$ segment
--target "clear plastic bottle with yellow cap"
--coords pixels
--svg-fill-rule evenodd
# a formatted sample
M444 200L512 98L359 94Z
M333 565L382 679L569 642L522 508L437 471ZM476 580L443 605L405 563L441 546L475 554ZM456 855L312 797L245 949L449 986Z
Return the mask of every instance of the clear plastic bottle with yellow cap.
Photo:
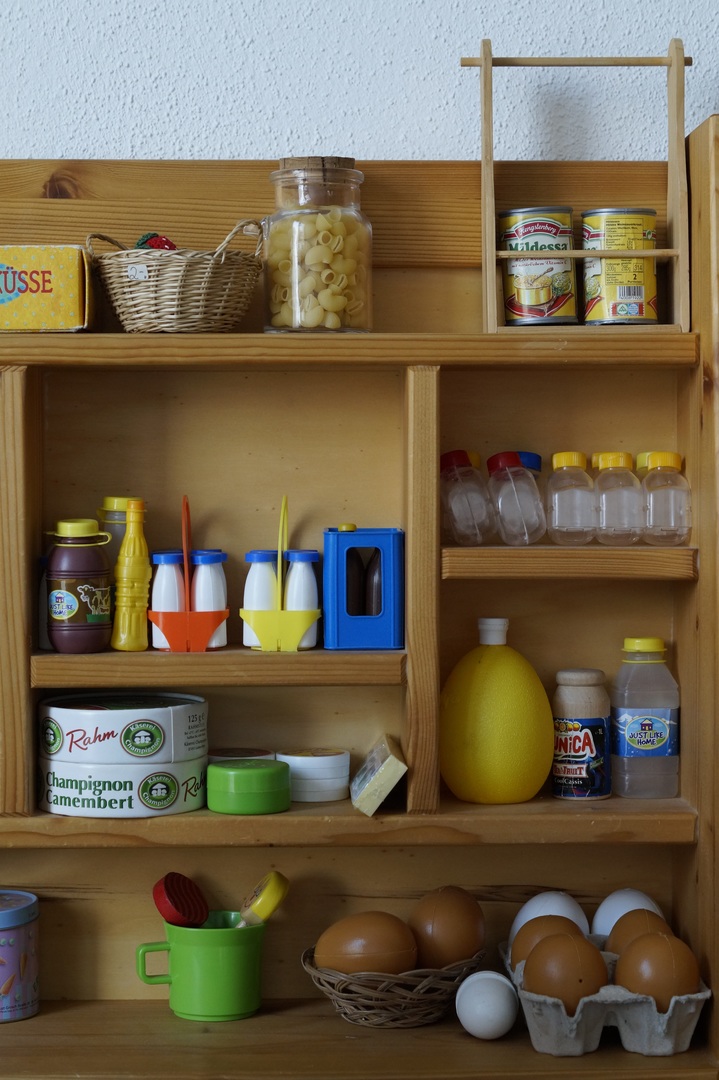
M647 456L647 472L642 482L646 516L644 539L648 544L656 546L676 546L689 544L692 522L691 488L688 481L681 471L682 461L680 454L672 452L650 452Z
M596 534L596 509L594 483L586 470L586 454L579 452L570 451L555 453L552 458L553 471L548 480L546 502L548 535L554 543L564 546L583 546L592 541Z
M678 794L679 757L679 716L680 696L679 687L665 662L665 641L660 638L624 638L623 661L610 689L612 758L611 763L612 789L614 794L629 798L672 798Z
M643 536L645 515L642 487L633 470L633 459L630 453L623 451L598 453L597 458L598 473L595 482L598 517L596 539L603 544L613 546L628 546L636 544Z

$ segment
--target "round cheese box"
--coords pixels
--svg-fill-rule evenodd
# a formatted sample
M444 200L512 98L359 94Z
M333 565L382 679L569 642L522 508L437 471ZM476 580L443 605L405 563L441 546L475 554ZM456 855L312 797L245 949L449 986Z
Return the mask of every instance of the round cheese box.
M41 810L60 815L99 818L139 818L183 813L204 807L206 802L206 779L207 757L203 755L192 760L172 763L160 763L148 761L113 764L81 764L43 757L39 757L38 803Z
M120 765L134 761L139 762L165 763L191 761L207 754L207 703L203 697L159 692L115 693L96 691L89 693L58 696L42 701L39 707L39 753L46 757L79 764Z

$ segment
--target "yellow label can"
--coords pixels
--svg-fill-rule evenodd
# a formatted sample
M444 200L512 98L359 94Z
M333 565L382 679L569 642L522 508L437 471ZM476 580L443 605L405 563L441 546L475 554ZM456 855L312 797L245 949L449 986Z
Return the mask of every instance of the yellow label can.
M499 250L517 252L517 256L502 260L502 272L505 320L508 325L547 324L573 324L577 322L575 266L572 259L557 257L557 253L573 248L572 207L546 206L505 211L498 215ZM529 258L521 252L542 252Z
M657 299L656 260L648 257L628 258L588 258L584 260L585 324L650 324L658 321ZM656 246L656 213L653 209L615 208L586 211L582 215L583 248L587 250L653 250Z

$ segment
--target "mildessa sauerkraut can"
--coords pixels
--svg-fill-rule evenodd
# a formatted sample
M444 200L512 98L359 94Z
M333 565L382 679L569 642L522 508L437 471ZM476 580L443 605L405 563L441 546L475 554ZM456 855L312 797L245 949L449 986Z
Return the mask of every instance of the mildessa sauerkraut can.
M577 324L575 260L557 257L556 253L573 248L572 208L564 206L545 206L504 211L498 215L500 249L519 253L516 257L502 260L502 271L505 319L507 325L566 324ZM521 257L523 252L546 252L546 257Z
M584 322L589 325L608 324L650 324L658 321L657 301L656 260L648 257L618 259L604 258L588 258L584 260ZM631 250L653 250L656 246L656 213L653 209L614 208L587 211L582 214L583 249Z

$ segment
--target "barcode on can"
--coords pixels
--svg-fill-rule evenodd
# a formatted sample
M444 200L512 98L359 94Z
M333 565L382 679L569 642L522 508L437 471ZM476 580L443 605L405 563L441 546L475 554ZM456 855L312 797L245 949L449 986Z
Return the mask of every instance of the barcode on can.
M644 287L633 285L631 286L617 285L617 300L644 300Z

